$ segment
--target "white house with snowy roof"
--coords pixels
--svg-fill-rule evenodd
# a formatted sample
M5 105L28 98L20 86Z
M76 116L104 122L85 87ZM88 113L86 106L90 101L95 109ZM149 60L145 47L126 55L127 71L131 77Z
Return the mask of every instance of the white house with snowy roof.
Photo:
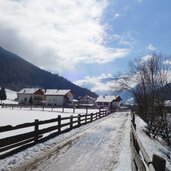
M22 90L17 93L18 103L21 104L29 104L30 100L31 97L32 99L32 104L37 105L41 105L43 100L44 100L44 90L43 90L39 88L23 88Z
M84 96L83 96L78 99L80 105L81 104L95 104L95 101L96 99L90 96L86 95Z
M112 96L107 95L103 96L99 96L95 102L96 103L96 107L99 108L118 108L120 105L121 100L122 100L120 96Z
M83 96L79 98L78 99L78 103L81 108L81 106L84 107L93 107L95 105L95 101L96 99L88 95L84 95L86 96Z
M44 97L45 95L45 101L46 105L59 106L63 106L68 104L72 104L73 102L73 95L71 91L72 90L67 89L69 90L65 90L51 89L46 89L45 92Z

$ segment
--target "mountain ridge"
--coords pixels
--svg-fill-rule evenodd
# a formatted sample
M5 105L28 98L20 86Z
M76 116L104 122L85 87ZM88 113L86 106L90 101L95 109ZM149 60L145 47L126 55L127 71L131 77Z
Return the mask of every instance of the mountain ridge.
M70 89L75 93L75 97L82 96L87 94L93 97L97 97L97 94L96 94L85 88L79 87L63 77L58 75L59 74L52 74L51 72L41 69L19 56L1 47L0 48L0 86L3 87L16 91L18 91L26 87L38 87L48 89L48 88L59 89Z

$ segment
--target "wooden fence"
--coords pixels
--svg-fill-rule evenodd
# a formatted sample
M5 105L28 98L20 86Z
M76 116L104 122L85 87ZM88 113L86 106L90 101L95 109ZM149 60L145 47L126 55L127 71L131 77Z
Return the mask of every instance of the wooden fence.
M69 117L62 117L59 114L57 118L41 121L36 119L35 121L30 123L26 123L14 126L9 125L0 127L0 133L3 133L16 130L22 130L26 128L30 130L32 127L32 131L25 133L20 134L0 139L0 159L4 158L11 155L23 150L36 144L40 142L43 142L49 139L58 135L69 131L73 129L94 121L110 114L112 112L109 110L104 110L96 113L87 114L83 115L74 116L72 115ZM47 127L43 126L47 124L50 124L51 126Z
M0 104L1 107L4 108L9 108L13 110L13 109L17 109L15 108L22 110L20 109L25 109L27 108L31 110L32 110L40 108L40 110L44 111L48 110L52 112L54 111L57 112L64 113L67 109L71 109L72 113L76 113L77 109L79 111L81 109L85 109L85 114L91 113L89 111L93 109L97 109L92 107L76 108L75 106L71 107L61 106L55 106L51 105L53 106L39 105L32 105L16 104Z
M135 115L136 114L132 113L132 117L131 134L131 142L132 160L132 171L165 171L166 164L166 160L159 156L155 154L153 154L153 156L152 161L150 158L144 148L136 132Z

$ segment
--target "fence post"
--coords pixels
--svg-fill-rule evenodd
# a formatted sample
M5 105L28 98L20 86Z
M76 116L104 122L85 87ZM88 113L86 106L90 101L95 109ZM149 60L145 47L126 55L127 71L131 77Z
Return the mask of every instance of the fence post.
M64 113L64 107L62 107L62 113Z
M39 120L37 119L35 119L35 124L34 133L35 131L34 136L34 142L36 143L38 140L39 134L38 136L39 128L39 122L38 124Z
M81 120L81 115L79 113L78 118L78 127L80 127L81 123L80 118Z
M73 115L71 115L70 118L70 131L73 127Z
M93 120L93 113L91 113L91 123Z
M165 159L155 154L153 154L153 157L152 162L155 169L155 171L165 171L166 161Z
M86 116L88 113L88 107L86 107Z
M85 125L87 122L87 113L85 116Z
M73 113L75 113L75 107L73 107Z
M52 113L53 111L53 105L51 111Z
M99 118L101 118L103 114L103 112L101 113L99 113Z
M97 121L97 117L98 113L96 111L96 119Z
M61 130L61 115L58 115L58 131L60 134Z

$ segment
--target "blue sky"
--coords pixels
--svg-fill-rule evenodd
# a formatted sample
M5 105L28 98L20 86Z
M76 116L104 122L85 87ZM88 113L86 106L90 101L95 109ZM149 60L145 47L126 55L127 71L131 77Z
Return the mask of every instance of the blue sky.
M101 64L97 66L97 64L89 64L88 66L84 64L77 66L80 70L82 67L83 71L81 77L87 74L99 75L103 73L110 73L114 74L118 72L124 72L128 70L128 65L129 61L137 57L144 56L154 51L166 55L171 55L171 40L170 36L171 32L171 13L170 11L171 1L166 1L164 2L152 0L149 1L145 0L121 0L117 1L109 0L107 8L104 11L101 21L103 25L109 25L107 30L108 36L115 36L115 38L106 40L106 46L111 47L117 47L121 48L125 47L130 49L130 53L123 58L113 60L109 63ZM77 79L76 75L73 79ZM87 71L86 68L90 68Z
M21 56L27 60L44 69L61 75L81 86L87 87L95 91L96 87L101 90L105 90L109 89L110 82L105 83L104 79L110 78L118 72L126 72L128 69L128 63L136 57L145 56L154 51L167 55L171 55L171 14L170 9L171 5L171 1L167 0L163 1L159 0L88 0L72 0L68 1L58 0L32 0L28 1L18 0L0 0L0 46L1 46Z

